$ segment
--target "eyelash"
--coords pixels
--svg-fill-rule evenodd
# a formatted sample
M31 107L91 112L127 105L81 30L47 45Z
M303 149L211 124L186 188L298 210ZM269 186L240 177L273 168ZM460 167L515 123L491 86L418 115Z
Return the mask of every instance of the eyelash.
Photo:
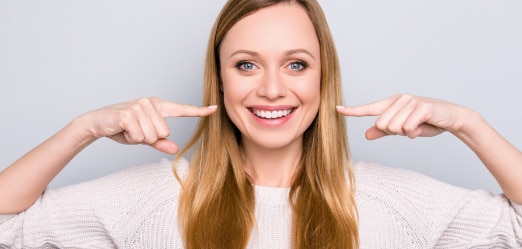
M255 65L252 61L246 60L242 60L244 61L240 61L235 65L239 70L248 71L252 71L255 66ZM301 61L294 61L289 64L289 67L296 64L300 66L300 68L298 69L289 69L297 71L302 71L306 69L308 66L309 65L305 62ZM252 67L252 69L247 69L243 67L247 64L250 64Z
M246 60L242 60L244 61L238 61L240 62L236 63L236 68L240 70L247 71L251 71L254 69L246 69L245 70L244 65L249 64L253 66L251 67L255 67L255 65L252 61Z
M302 68L298 69L295 69L296 72L297 71L301 71L305 70L308 66L309 65L305 62L301 61L294 61L290 63L289 66L290 67L295 64L297 64ZM295 70L293 69L291 69L291 70Z

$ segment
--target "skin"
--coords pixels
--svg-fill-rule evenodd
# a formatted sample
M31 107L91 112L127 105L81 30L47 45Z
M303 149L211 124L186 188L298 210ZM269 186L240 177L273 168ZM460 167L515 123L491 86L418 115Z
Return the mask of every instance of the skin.
M244 35L236 39L248 39L248 30L242 30L240 24L257 25L265 33L256 39L262 39L272 46L264 46L253 41L235 43L232 31L223 43L222 52L223 72L223 88L227 112L243 134L246 163L245 169L257 184L273 186L288 186L300 152L302 135L317 112L318 100L318 82L315 78L320 65L301 53L286 55L289 50L305 48L318 61L316 40L310 37L309 20L300 19L300 26L290 30L283 30L295 24L290 21L301 17L303 12L298 6L283 4L261 10L248 17L253 20L266 16L260 21L251 24L246 17L232 30ZM0 214L20 213L30 207L41 194L48 184L67 164L75 156L90 144L104 136L124 144L145 144L165 153L176 154L179 146L167 139L170 132L165 120L168 117L194 117L212 115L217 107L199 107L183 105L154 98L144 98L107 107L84 114L74 119L64 128L0 173ZM337 111L342 115L359 117L370 116L379 116L374 126L370 127L366 133L367 139L376 139L389 135L400 135L412 138L420 136L434 136L446 131L451 132L473 150L497 180L508 198L514 202L522 204L522 153L500 135L477 113L467 108L444 101L408 95L397 95L372 103L356 107L337 106ZM257 104L259 109L271 106L295 107L294 114L282 125L273 125L271 129L252 121L252 114L247 108ZM254 70L246 72L233 65L235 56L230 56L236 49L245 49L257 52L257 56L252 59L254 67L244 67ZM270 33L278 31L269 27L286 32L309 34L290 44L282 40L278 43L269 43L284 36ZM295 71L294 59L308 62L308 68L304 71ZM291 10L292 20L274 25L270 20L289 17Z
M41 194L49 183L68 163L75 156L91 143L102 137L107 137L124 144L147 144L160 151L171 154L178 153L178 146L167 138L170 133L165 118L170 117L191 117L206 116L215 112L216 107L195 107L165 101L155 98L144 98L107 107L87 113L76 118L56 134L29 152L0 173L0 214L9 214L22 212L32 205Z
M496 179L507 198L516 203L522 203L522 157L522 153L505 139L476 112L464 107L440 100L419 97L408 95L396 95L380 101L356 107L337 106L337 111L343 115L360 117L369 116L379 116L375 124L366 131L366 139L373 140L389 135L399 135L414 138L421 136L426 137L434 136L446 131L450 132L467 145L480 159Z
M320 49L313 25L304 9L298 5L285 3L265 8L242 19L229 30L220 47L220 58L225 108L232 121L241 132L243 149L246 161L246 170L255 184L269 186L290 186L293 173L301 156L303 135L317 114L320 101L320 82L321 76ZM271 112L275 110L293 111L288 117L275 119L258 118L252 111Z

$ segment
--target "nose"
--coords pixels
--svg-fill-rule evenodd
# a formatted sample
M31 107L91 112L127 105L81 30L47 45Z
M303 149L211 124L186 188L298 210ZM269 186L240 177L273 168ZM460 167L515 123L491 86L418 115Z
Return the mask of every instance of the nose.
M285 97L287 89L285 85L280 71L276 69L266 70L261 78L261 82L260 86L257 91L257 94L270 100L274 100L281 97Z

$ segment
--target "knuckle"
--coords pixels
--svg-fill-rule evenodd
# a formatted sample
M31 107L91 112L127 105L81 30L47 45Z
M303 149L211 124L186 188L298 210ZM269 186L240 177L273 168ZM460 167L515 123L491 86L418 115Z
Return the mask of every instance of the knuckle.
M420 104L419 102L418 109L422 112L427 113L431 112L432 108L432 105L430 103L422 102Z
M142 104L141 106L140 102L136 102L136 103L131 104L128 109L129 113L133 114L136 113L140 113L143 109Z
M152 144L156 142L158 140L157 137L152 137L153 136L149 137L145 137L142 142L146 143L147 144Z
M161 103L161 99L157 97L148 97L150 98L146 98L148 99L150 103L155 104L159 103L160 101Z
M408 94L404 94L401 93L393 95L392 99L393 98L396 101L407 99L409 95Z
M397 102L404 103L413 103L411 102L415 101L415 97L413 95L407 94L400 94L397 99Z
M410 137L416 133L416 129L413 127L403 127L402 131L409 137Z
M149 98L141 98L137 100L135 105L133 105L137 108L143 109L143 107L150 106L151 104L151 99Z
M406 133L408 133L415 132L417 127L415 125L409 124L405 124L402 128L402 130Z
M393 134L403 135L404 133L404 128L402 123L396 122L391 122L387 124L386 129L388 131Z
M417 138L420 134L420 129L419 131L418 127L411 127L406 129L405 128L405 133L409 138L414 139L412 138Z
M130 143L135 144L142 143L144 140L144 136L140 134L131 133L127 133L126 136L127 141Z
M403 134L403 130L402 127L392 126L388 126L387 130L394 134Z
M162 130L158 131L157 135L158 135L159 138L165 138L169 136L170 136L170 130L166 129L167 130Z
M387 125L382 122L378 121L375 124L375 128L376 126L379 130L386 131L388 127L387 126Z
M154 107L157 111L161 111L162 104L162 100L160 98L154 97L149 97L148 100L149 104Z
M130 121L134 116L132 109L124 109L119 112L119 117L121 124L119 125L123 125L123 123L126 123Z
M414 96L410 94L401 94L401 98L408 100L414 99L413 98Z

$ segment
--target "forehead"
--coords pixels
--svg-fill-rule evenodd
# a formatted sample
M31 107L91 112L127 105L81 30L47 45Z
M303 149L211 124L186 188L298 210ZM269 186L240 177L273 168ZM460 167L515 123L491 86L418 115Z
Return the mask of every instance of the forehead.
M305 49L314 54L319 55L319 43L315 29L310 19L306 10L298 4L294 3L281 3L261 9L245 17L235 24L227 33L221 45L220 53L223 55L232 53L237 49L244 49L259 52L269 52L286 51L296 49Z

